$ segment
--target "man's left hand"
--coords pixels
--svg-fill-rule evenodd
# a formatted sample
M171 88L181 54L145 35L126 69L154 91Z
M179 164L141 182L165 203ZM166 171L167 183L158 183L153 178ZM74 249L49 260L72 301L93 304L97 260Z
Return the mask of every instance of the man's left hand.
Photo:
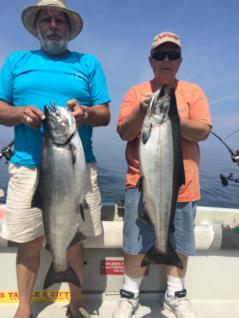
M72 100L68 100L67 103L66 107L71 110L71 114L72 114L76 121L77 126L78 128L83 124L81 123L85 123L84 112L89 107L82 105L80 105L76 99L70 99Z

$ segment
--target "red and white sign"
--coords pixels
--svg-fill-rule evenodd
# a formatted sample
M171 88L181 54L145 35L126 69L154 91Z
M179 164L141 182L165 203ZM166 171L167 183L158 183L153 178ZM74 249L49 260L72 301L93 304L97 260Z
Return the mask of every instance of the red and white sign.
M106 258L108 259L101 260L101 275L123 275L124 273L124 260L122 259L112 259ZM144 275L148 275L149 273L149 269L148 267Z
M124 261L121 259L104 259L106 260L101 260L101 275L123 275L124 273Z

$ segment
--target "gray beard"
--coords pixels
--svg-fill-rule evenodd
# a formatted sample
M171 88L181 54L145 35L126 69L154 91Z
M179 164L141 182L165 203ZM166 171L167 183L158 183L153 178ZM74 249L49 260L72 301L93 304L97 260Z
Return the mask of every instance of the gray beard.
M51 55L60 55L64 54L67 50L67 46L68 42L67 40L55 41L44 39L41 36L40 38L41 48L47 53Z

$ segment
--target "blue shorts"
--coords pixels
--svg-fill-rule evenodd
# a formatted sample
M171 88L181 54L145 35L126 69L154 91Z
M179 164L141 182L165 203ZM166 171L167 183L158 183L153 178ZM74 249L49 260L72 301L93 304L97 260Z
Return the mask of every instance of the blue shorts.
M124 216L123 239L123 249L125 253L135 255L140 254L144 254L154 245L155 237L154 230L152 226L148 224L139 217L139 213L142 209L143 203L142 196L137 188L129 188L125 194L125 211ZM197 202L177 202L174 222L174 232L170 233L169 239L172 246L177 252L187 256L196 256L194 230L194 223L196 212Z

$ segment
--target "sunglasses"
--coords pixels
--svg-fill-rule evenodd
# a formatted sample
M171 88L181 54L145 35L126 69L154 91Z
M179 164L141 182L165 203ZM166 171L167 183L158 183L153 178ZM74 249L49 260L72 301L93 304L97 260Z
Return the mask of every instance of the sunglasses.
M152 53L151 56L154 60L161 61L165 59L166 57L167 56L169 60L173 61L178 59L181 58L181 52L179 51L156 51Z

